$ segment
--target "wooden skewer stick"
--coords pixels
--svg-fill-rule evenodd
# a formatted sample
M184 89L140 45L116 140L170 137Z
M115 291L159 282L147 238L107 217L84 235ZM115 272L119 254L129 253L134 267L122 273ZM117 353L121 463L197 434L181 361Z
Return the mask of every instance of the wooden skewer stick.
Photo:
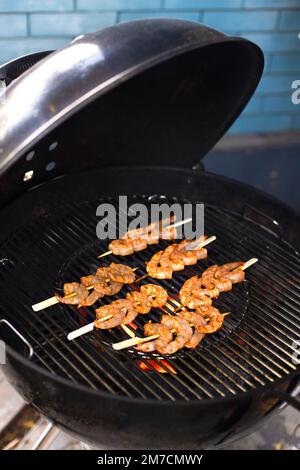
M67 338L68 340L72 340L76 338L89 332L93 331L95 322L91 322L83 327L79 328L68 334ZM127 334L133 338L136 338L136 335L125 325L121 324L120 326L125 330ZM100 320L96 320L97 322L101 322L112 317L112 315L109 315ZM173 307L167 304L166 303L166 307L172 308Z
M95 322L92 322L68 334L67 338L69 341L73 340L78 337L90 332L94 330L95 326ZM136 336L134 332L124 324L121 324L122 329L132 338L135 338ZM98 324L105 321L113 317L113 316L114 315L110 314L102 318L97 320Z
M159 334L155 334L157 335L154 335L142 338L141 337L131 338L127 340L121 341L122 342L112 344L113 349L117 350L121 350L123 349L132 347L142 343L154 340L159 338ZM227 312L221 315L226 316L232 312ZM177 330L171 330L172 334L173 333Z
M171 228L175 228L190 222L192 221L192 218L190 218L180 221L177 222L166 227L164 228L168 229ZM111 250L108 251L102 254L97 257L98 259L104 257L113 253Z
M258 259L257 258L253 258L244 263L241 267L240 267L236 269L240 269L244 271L245 270L257 262L258 262Z
M33 305L32 306L33 311L37 312L50 307L59 303L59 300L54 296L50 298ZM73 292L73 293L66 295L65 298L71 298L77 295L77 292ZM88 290L90 290L94 288L93 285L85 287ZM139 268L135 267L137 268L133 268L132 271L135 271ZM106 280L109 281L110 281L110 279ZM137 279L136 281L133 282L137 282Z

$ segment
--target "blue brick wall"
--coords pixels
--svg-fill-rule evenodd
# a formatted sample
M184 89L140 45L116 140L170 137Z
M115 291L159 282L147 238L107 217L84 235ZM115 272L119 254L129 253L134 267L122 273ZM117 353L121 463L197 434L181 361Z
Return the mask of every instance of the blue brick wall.
M240 117L230 130L231 134L300 130L300 106L291 103L291 83L300 78L300 0L0 0L0 64L20 55L36 51L60 48L76 36L84 32L90 32L122 21L150 17L176 17L204 23L231 34L244 36L260 45L264 52L266 61L263 79L254 96Z

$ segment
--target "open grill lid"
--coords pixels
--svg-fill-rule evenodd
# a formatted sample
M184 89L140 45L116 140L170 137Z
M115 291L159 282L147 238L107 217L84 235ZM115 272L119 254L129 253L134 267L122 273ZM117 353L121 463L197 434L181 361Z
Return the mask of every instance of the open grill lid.
M221 137L241 112L253 93L260 79L263 67L263 54L255 44L241 38L230 37L198 23L179 20L162 19L136 21L120 24L95 33L78 37L66 47L49 55L24 73L8 87L0 108L0 206L11 199L18 193L56 176L102 166L146 164L182 167L192 167Z

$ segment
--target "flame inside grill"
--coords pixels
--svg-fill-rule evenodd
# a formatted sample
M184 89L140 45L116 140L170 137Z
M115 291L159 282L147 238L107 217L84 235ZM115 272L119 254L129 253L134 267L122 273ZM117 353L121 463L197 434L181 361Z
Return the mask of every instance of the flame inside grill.
M159 373L170 373L177 374L176 370L175 369L169 362L164 359L157 360L157 361L149 359L148 358L147 363L143 361L139 360L138 363L138 367L145 372L150 372L154 370Z

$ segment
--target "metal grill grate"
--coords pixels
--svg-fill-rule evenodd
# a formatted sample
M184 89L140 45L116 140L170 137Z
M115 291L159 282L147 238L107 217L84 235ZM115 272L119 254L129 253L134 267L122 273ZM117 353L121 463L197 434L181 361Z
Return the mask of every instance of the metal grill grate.
M39 313L34 313L30 305L52 295L54 290L62 287L63 282L77 280L80 276L93 272L99 264L95 256L107 247L107 242L95 241L96 208L100 200L89 203L71 204L21 229L1 247L0 290L1 314L20 330L33 346L35 362L53 373L93 388L128 397L153 398L158 400L201 399L234 395L272 382L296 369L292 360L293 342L300 338L300 258L293 248L269 232L237 215L212 206L205 206L205 234L217 235L217 240L210 246L208 259L175 274L172 280L159 282L175 300L182 283L193 274L199 274L209 265L238 259L259 258L259 263L247 271L247 282L234 287L230 293L223 293L215 303L223 311L233 312L226 318L222 330L213 335L207 335L197 350L183 350L172 357L165 358L178 373L172 373L157 355L144 356L133 350L115 352L111 347L111 343L127 338L121 327L108 331L97 331L71 342L66 339L68 332L94 319L93 308L79 310L74 307L58 305ZM145 274L145 261L167 243L163 242L144 251L122 259L123 263L138 267L137 276ZM137 334L142 334L142 325L151 318L157 321L163 312L155 309L151 314L137 317ZM130 287L124 287L118 296L101 299L99 305L124 296ZM120 258L112 256L102 259L100 264L109 264L112 260L121 262ZM158 362L168 373L162 374L156 371L152 361ZM140 368L141 362L148 366L148 372Z

